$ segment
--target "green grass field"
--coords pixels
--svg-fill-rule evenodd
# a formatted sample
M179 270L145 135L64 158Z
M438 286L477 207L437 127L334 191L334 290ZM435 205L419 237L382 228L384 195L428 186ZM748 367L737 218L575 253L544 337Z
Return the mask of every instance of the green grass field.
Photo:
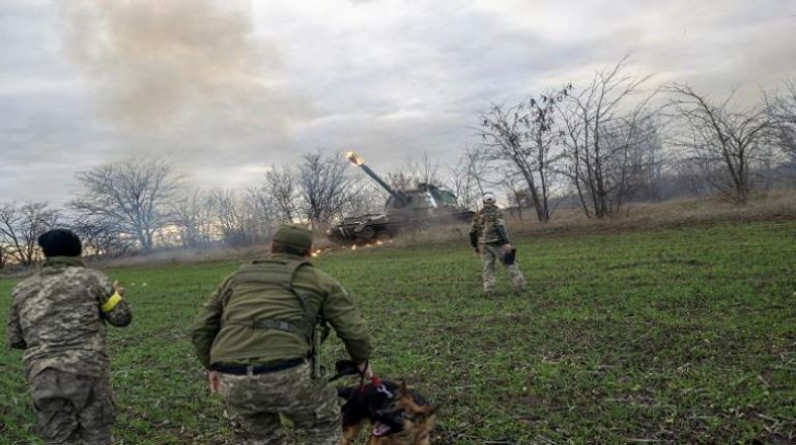
M466 241L422 247L382 247L357 251L335 251L315 263L338 278L362 305L376 343L375 371L384 378L407 381L441 407L433 444L473 444L794 443L796 435L796 222L717 225L689 228L614 233L564 234L545 238L519 237L520 263L532 289L527 295L513 296L502 270L499 296L490 300L482 297L479 264ZM110 332L118 418L115 432L121 444L220 443L232 440L219 399L208 395L202 371L186 335L196 309L222 278L237 267L236 263L197 264L117 269L106 271L125 285L136 316L130 328ZM27 430L32 420L19 352L0 352L0 418L5 424L0 443L31 443ZM0 281L0 318L6 319L12 279ZM343 354L336 338L324 347L324 362L331 364Z

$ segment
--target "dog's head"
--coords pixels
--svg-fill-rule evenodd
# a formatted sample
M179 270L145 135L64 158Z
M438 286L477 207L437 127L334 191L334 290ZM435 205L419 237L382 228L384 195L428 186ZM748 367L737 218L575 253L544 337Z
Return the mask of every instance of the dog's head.
M437 407L429 404L425 399L407 390L406 383L402 382L394 398L384 407L376 411L374 421L372 436L379 437L391 436L399 433L410 436L428 435L432 429Z

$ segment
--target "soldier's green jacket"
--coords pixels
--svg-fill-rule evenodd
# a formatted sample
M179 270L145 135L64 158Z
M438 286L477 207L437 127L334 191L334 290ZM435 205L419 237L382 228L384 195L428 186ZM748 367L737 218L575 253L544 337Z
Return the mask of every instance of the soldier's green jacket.
M85 267L81 259L74 257L53 257L48 259L38 271L18 284L12 291L12 304L7 325L7 342L10 347L24 350L23 359L26 365L28 380L47 368L93 377L109 376L110 364L106 349L105 331L107 322L115 326L126 326L131 322L132 314L126 301L117 297L110 298L116 293L112 283L103 273Z
M487 204L479 211L474 214L471 226L470 233L471 244L476 248L478 243L485 244L506 244L509 242L507 234L505 230L503 212L496 206L492 204Z
M193 323L192 340L198 357L206 368L211 368L213 364L252 364L308 357L311 347L305 336L281 330L252 327L254 320L271 319L288 320L298 323L304 313L299 299L278 283L287 273L288 264L302 258L294 255L276 254L268 258L245 266L225 279L201 308ZM362 361L369 359L371 352L370 334L357 306L340 284L330 276L310 265L305 265L297 269L292 285L295 291L305 296L311 310L322 317L332 326L353 360Z

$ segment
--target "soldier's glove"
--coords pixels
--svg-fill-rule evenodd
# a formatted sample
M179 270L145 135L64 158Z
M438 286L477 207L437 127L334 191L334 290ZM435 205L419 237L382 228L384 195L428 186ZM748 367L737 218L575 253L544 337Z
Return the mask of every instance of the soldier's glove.
M366 378L370 379L373 375L372 370L368 361L361 362L359 364L351 360L340 360L335 363L335 375L328 379L330 383L344 376L355 375L359 375L362 379Z
M328 379L330 382L334 381L344 376L361 374L360 373L356 363L351 360L338 360L335 364L335 375Z
M503 260L504 264L509 265L514 264L516 257L516 251L518 250L509 244L503 247Z

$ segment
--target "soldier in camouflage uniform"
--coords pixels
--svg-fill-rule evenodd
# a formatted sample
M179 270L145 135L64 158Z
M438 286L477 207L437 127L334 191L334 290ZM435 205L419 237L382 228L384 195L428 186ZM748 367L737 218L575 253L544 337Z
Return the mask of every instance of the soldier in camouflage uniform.
M228 414L242 440L250 444L283 444L285 439L280 421L280 414L292 421L297 433L306 437L307 443L315 445L338 445L341 440L340 409L336 389L320 378L313 378L309 363L316 325L321 319L331 324L352 358L366 375L372 375L367 363L371 352L370 334L358 308L340 284L328 275L313 267L307 260L312 250L312 232L300 226L288 225L279 229L273 237L270 256L243 267L225 279L200 310L193 325L192 338L198 358L208 370L211 393L220 392L226 401Z
M105 323L120 327L128 326L132 317L128 304L121 298L122 289L100 272L85 267L80 257L82 249L80 240L72 231L57 229L43 234L37 239L46 259L41 269L13 289L12 306L7 326L7 340L10 347L24 350L23 359L36 413L35 431L49 444L79 443L103 445L111 443L111 429L114 419L114 409L110 380L110 364L106 346Z
M485 294L490 297L494 295L495 281L495 262L498 258L506 267L507 272L517 293L523 293L526 288L526 279L516 263L506 264L504 260L504 254L511 249L504 223L503 213L495 203L495 196L491 193L485 193L483 197L483 208L474 214L470 232L470 238L471 244L481 259Z

